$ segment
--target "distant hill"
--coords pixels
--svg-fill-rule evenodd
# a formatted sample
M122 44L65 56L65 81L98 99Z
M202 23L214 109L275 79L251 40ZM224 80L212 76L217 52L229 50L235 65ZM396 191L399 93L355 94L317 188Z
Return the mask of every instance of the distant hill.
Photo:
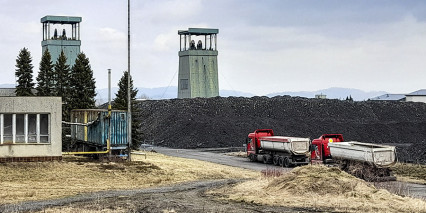
M332 88L325 89L314 91L289 92L285 92L273 93L267 94L268 97L280 96L284 95L297 96L310 98L314 98L316 94L322 94L326 95L328 99L346 99L346 97L350 96L356 101L360 101L367 100L374 97L388 93L384 91L374 91L366 92L362 90L357 89L347 88L332 87Z
M168 87L146 88L141 87L137 87L138 91L137 98L147 98L156 100L163 99L172 99L177 98L177 86L172 86ZM251 97L255 95L253 94L239 91L229 90L220 90L219 93L221 97L227 97L231 96L240 97ZM97 89L97 95L96 99L98 104L104 103L108 101L108 90L107 88L103 88L101 89ZM110 90L112 91L111 98L112 99L114 99L117 92L118 92L118 87L114 87Z
M266 96L270 97L287 95L292 96L296 96L310 98L314 98L316 94L322 94L326 95L328 99L344 99L350 95L355 101L361 101L373 98L388 93L384 91L371 91L367 92L358 89L346 88L333 87L331 88L314 91L284 92L271 93L266 95ZM138 87L139 92L138 93L137 98L147 98L156 100L163 99L172 99L177 98L177 86L172 86L170 87L164 87L150 88ZM251 97L255 96L254 94L240 91L230 90L220 90L219 94L222 97L228 97L232 96L237 97ZM101 89L97 89L97 97L96 95L97 104L106 103L108 100L108 88L103 88ZM0 84L0 88L13 88L16 86L13 84ZM119 88L113 86L111 98L114 99Z
M0 88L15 88L15 84L0 84Z

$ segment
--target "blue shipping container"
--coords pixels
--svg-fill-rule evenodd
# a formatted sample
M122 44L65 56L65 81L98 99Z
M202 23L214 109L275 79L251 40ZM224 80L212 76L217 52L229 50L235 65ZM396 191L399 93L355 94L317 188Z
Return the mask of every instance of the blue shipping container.
M71 111L71 122L81 124L87 124L87 126L72 124L71 127L71 135L72 139L74 139L98 146L106 147L106 144L108 136L109 126L109 122L111 122L111 149L123 149L128 146L127 133L128 132L127 111L117 110L112 110L111 115L111 120L109 120L108 114L108 110L102 109L78 109Z

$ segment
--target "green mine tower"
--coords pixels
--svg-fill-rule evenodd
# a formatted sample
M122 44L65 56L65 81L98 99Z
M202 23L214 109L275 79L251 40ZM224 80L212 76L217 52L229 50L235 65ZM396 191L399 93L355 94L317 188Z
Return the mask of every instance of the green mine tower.
M63 50L67 58L67 64L71 66L75 63L77 56L80 52L81 41L80 40L80 23L83 19L81 17L61 16L46 16L40 19L43 26L43 39L41 43L42 47L42 54L47 48L50 53L53 64L55 64L61 52Z
M219 96L218 69L217 60L218 53L217 48L217 35L219 31L218 29L195 28L190 28L187 30L179 30L178 34L180 38L179 65L178 86L178 98L212 97ZM196 44L194 38L199 39Z

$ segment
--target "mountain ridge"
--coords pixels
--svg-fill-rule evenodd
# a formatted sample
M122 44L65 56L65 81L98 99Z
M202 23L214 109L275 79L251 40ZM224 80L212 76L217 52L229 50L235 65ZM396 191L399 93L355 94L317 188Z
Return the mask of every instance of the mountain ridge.
M365 91L358 89L350 88L334 87L330 87L330 88L313 91L289 91L270 93L262 96L272 97L277 96L283 96L287 95L292 96L296 96L310 98L314 98L316 94L321 94L326 95L327 99L345 99L350 96L356 101L361 101L370 99L388 93L385 91ZM140 99L152 99L156 100L163 99L172 99L177 98L177 86L171 86L169 87L161 87L151 88L137 87L138 91L137 98ZM259 96L252 93L234 90L220 90L219 93L221 97L228 97L232 96L237 97L248 97ZM99 105L108 101L108 88L95 89L97 93L96 100ZM13 88L16 86L13 84L0 84L0 88ZM117 87L112 87L112 91L111 98L114 99L118 89Z

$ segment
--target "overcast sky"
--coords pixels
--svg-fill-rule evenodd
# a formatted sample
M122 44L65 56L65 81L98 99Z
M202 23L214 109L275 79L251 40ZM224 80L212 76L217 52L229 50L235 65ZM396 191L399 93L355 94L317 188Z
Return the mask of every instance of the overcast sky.
M361 89L367 91L387 91L393 93L408 93L426 87L426 1L359 0L355 1L325 0L296 1L274 0L158 0L154 1L132 0L131 5L131 71L135 86L152 88L177 84L179 37L176 31L196 27L218 28L218 60L220 89L238 90L259 95L275 92L288 91L310 91L332 87L344 87ZM42 25L39 19L46 15L81 16L83 20L81 24L81 49L89 57L98 88L107 88L107 69L111 68L113 73L112 82L116 86L123 71L127 69L127 0L75 0L71 1L33 0L0 0L0 77L0 84L15 83L14 69L20 48L28 47L33 57L34 73L34 80L37 75L41 55Z

